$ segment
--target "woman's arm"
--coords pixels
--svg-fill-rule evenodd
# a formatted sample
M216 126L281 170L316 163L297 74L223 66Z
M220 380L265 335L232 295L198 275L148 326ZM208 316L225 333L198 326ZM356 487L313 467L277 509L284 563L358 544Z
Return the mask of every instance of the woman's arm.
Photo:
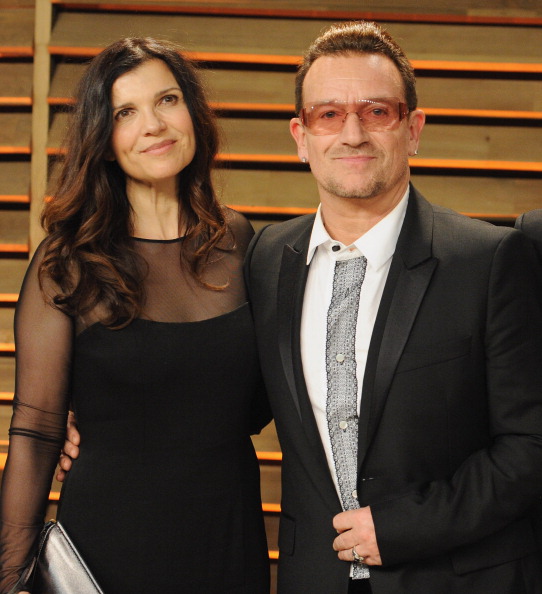
M8 456L3 476L0 503L0 593L6 593L16 583L22 570L31 557L43 523L51 482L64 437L69 399L69 384L73 338L73 321L53 305L52 300L56 290L52 283L45 280L42 293L38 279L38 269L44 248L39 248L26 274L15 315L16 379Z

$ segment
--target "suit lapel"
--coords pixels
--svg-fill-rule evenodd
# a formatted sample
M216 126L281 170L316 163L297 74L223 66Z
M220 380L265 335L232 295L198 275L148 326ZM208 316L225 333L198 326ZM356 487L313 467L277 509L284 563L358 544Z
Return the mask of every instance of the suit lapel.
M303 458L310 470L310 476L316 488L334 514L340 512L340 504L331 475L303 375L300 341L301 318L304 294L308 272L306 263L308 247L314 217L310 217L306 227L292 245L288 244L284 246L279 277L279 284L277 298L279 348L283 368L293 400L299 416L297 420L291 419L292 424L300 423L299 439L296 444L305 452Z
M278 300L277 306L279 327L279 346L283 369L298 413L301 418L301 410L295 376L293 351L294 337L299 334L300 316L302 305L303 295L308 269L306 265L306 250L299 250L289 245L284 245L279 281Z
M359 432L358 460L360 468L378 425L395 372L420 306L438 262L432 255L432 242L433 214L432 207L412 187L404 223L400 234L377 316L370 346L364 379Z

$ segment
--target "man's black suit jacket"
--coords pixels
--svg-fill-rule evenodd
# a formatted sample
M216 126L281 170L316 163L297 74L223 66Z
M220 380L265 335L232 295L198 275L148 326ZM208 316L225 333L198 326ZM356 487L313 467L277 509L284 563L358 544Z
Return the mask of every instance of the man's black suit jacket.
M364 380L359 425L358 495L362 506L371 505L383 566L370 569L373 594L513 594L542 592L536 547L528 514L542 491L542 314L540 302L541 281L535 272L533 248L520 232L476 221L430 204L412 187L406 214L373 331ZM350 564L338 560L333 548L332 517L341 511L305 386L300 353L300 319L307 273L306 254L314 216L308 216L264 228L254 239L247 257L246 274L257 332L261 363L283 453L282 478L282 508L279 537L279 594L347 594Z
M520 215L516 221L515 226L527 235L534 243L539 255L541 262L542 260L542 209L533 210Z

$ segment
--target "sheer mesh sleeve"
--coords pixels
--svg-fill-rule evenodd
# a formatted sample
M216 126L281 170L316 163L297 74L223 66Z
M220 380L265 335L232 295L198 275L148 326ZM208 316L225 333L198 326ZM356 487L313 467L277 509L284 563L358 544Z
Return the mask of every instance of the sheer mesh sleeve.
M51 304L52 286L44 286L46 297L40 289L37 275L42 253L38 250L25 277L15 316L16 368L15 396L10 431L10 443L7 462L3 477L0 505L0 593L6 593L17 581L20 573L31 556L43 522L52 478L64 439L69 395L69 381L73 331L71 319Z

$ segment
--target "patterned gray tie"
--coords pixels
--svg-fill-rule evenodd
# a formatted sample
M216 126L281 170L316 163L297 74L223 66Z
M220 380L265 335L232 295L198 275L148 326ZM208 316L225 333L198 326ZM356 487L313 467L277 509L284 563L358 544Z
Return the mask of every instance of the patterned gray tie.
M326 358L327 384L327 396L326 409L328 426L336 472L343 508L346 510L359 508L356 491L357 473L357 453L358 431L357 398L358 385L356 373L355 342L360 290L364 279L367 261L363 256L343 261L337 261L335 266L332 297L327 317ZM365 565L354 564L352 579L369 578L369 570Z

